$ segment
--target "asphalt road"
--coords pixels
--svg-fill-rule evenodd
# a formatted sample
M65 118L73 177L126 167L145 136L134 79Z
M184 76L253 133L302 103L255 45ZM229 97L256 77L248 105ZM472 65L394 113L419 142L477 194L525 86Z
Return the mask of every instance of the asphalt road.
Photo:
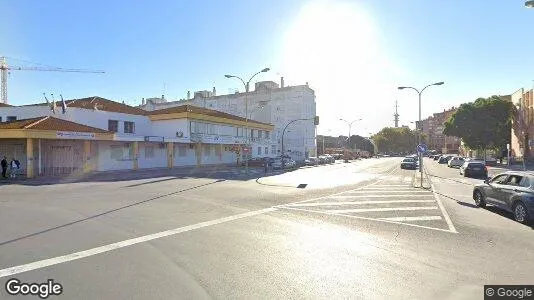
M381 158L302 169L281 174L246 174L225 170L193 175L145 174L139 180L132 176L110 180L95 179L77 183L15 184L0 186L0 281L3 287L11 277L29 283L52 279L63 286L62 294L48 299L130 299L319 298L404 299L483 299L483 284L534 284L534 228L514 222L507 214L497 210L476 208L471 197L472 185L479 181L460 177L458 171L428 160L425 164L429 189L414 188L415 171L399 170L400 158ZM37 299L36 295L10 297L2 286L0 299Z

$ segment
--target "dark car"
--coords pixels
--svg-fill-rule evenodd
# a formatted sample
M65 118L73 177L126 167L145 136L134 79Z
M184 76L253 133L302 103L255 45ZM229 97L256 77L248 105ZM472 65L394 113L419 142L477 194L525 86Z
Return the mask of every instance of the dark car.
M441 164L447 164L450 158L452 158L452 156L448 156L442 155L444 156L440 156L439 160L438 158L438 163Z
M525 224L532 222L532 216L534 216L534 173L528 172L508 172L497 175L490 179L486 179L483 184L479 184L474 187L473 194L473 198L477 207L484 207L488 204L501 208L512 213L516 221Z
M466 161L460 168L460 175L462 175L465 177L481 177L486 178L488 175L488 171L486 166L483 161Z
M400 165L401 169L417 169L417 163L415 159L410 157L405 157L407 158L404 158Z
M433 160L438 161L436 160L440 160L438 159L442 156L440 155L434 155L433 158Z

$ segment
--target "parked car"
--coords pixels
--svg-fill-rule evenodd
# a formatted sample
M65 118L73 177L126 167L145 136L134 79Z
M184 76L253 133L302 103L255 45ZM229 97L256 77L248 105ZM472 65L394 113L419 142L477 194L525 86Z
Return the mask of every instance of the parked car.
M485 161L485 164L488 166L496 166L497 164L497 159L493 157L487 157Z
M465 177L482 177L486 178L488 174L487 168L484 163L483 161L471 160L465 162L464 163L460 168L460 175L462 175Z
M490 179L486 179L483 184L476 185L473 190L473 198L477 207L484 207L488 204L501 208L512 213L516 221L525 224L531 222L534 215L534 173L528 172L520 172L508 171L510 172L501 173Z
M256 157L248 160L248 166L251 167L259 167L263 166L265 162L265 158L260 157ZM245 166L247 161L245 160L244 159L241 163L242 166Z
M438 163L441 164L446 164L448 163L448 159L447 156L442 155L438 160Z
M309 166L313 166L318 165L318 158L316 157L308 157L304 162L305 165Z
M437 161L437 159L438 161L441 156L442 155L434 155L433 160Z
M417 169L417 163L415 159L411 157L405 157L401 163L400 168L403 169Z
M463 157L457 156L453 156L448 162L448 167L452 168L455 167L460 167L464 164L465 160Z
M335 159L332 155L328 154L323 155L326 157L328 163L335 163Z
M295 161L291 159L284 161L284 167L287 169L291 169L297 167L297 165Z
M319 164L326 164L328 161L326 156L322 155L318 157L319 161Z

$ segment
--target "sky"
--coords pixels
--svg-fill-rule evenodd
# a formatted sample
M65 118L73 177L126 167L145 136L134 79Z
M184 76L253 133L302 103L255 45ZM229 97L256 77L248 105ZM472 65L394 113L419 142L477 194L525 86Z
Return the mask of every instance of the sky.
M66 68L104 70L105 74L22 71L13 71L9 74L8 99L14 105L43 102L43 93L61 95L66 99L99 96L133 105L139 105L142 98L166 96L170 101L185 98L188 91L210 90L215 86L219 95L244 87L238 81L224 78L224 73L247 77L266 67L272 69L255 77L257 81L268 80L279 82L282 75L287 85L308 84L316 92L317 113L320 117L319 134L346 135L349 127L338 119L357 120L350 133L366 136L392 124L396 100L399 106L400 125L415 126L410 123L418 119L418 97L414 90L397 90L398 85L419 88L443 80L445 85L429 87L422 95L422 117L483 97L510 94L523 87L530 88L534 85L534 9L525 8L523 0L308 0L301 0L153 1L58 1L1 0L3 25L0 29L0 56L6 56L9 65L24 67L52 66Z

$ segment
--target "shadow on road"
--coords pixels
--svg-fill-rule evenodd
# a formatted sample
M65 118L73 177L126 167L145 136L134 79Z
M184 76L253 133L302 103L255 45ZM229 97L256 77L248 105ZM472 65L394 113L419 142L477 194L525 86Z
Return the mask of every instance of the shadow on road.
M180 190L170 193L150 198L110 210L94 215L81 219L74 221L61 225L53 227L30 234L26 235L6 241L0 242L0 246L1 246L21 240L32 237L66 227L93 219L116 212L122 210L156 200L170 196L192 190L197 189L225 181L226 180L220 179L215 181L208 183L195 186L185 189Z

